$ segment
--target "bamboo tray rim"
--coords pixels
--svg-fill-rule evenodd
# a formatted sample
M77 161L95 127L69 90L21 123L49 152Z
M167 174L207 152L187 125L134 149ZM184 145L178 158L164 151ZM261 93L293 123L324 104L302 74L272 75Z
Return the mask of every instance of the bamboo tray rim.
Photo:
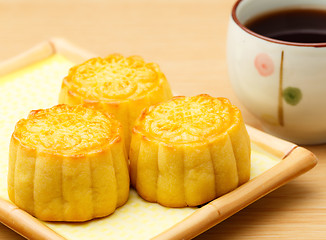
M300 175L312 169L317 163L317 158L313 153L302 147L270 135L247 125L247 129L252 142L281 160L281 161L271 168L229 193L212 201L200 208L180 222L156 236L152 239L159 240L168 239L172 240L183 239L191 239L231 216L255 201ZM53 38L35 46L29 50L19 55L0 63L0 77L42 60L55 54L60 54L75 63L78 63L95 56L94 54L78 47L62 38ZM0 222L28 239L52 239L59 240L64 238L41 222L35 218L8 201L0 197Z

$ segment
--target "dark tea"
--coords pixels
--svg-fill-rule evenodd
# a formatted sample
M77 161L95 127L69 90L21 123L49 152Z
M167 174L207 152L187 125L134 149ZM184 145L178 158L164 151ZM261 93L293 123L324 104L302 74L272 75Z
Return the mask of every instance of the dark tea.
M250 20L244 24L247 28L254 32L267 37L279 40L291 42L304 43L326 43L326 10L308 9L284 9L258 16Z

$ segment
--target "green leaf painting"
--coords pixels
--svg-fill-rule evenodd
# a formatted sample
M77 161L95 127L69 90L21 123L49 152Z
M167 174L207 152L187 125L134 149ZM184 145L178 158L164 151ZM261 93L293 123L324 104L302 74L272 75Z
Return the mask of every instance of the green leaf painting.
M302 93L300 89L295 87L288 87L283 90L283 97L286 103L290 104L290 105L294 106L298 104L302 98Z

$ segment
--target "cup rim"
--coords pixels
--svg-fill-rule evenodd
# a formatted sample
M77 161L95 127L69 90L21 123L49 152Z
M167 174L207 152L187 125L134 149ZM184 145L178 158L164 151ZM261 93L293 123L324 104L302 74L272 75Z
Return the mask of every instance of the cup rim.
M242 29L246 32L253 36L261 39L267 41L278 44L285 45L293 46L306 47L326 47L326 42L320 43L302 43L286 41L279 40L267 37L254 32L249 29L242 24L239 20L236 14L236 11L240 3L244 1L245 0L237 0L237 2L233 5L231 15L234 22Z

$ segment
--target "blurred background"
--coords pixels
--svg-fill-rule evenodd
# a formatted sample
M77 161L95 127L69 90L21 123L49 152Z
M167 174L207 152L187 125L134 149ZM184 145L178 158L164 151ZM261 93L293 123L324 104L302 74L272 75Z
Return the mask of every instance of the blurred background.
M225 57L225 49L227 25L226 24L233 0L180 0L176 1L170 0L115 0L24 0L0 0L0 29L1 33L0 42L0 61L9 58L25 50L42 41L55 37L62 37L83 48L102 56L112 53L121 53L125 55L141 55L148 61L158 62L175 91L181 94L194 94L203 93L224 95L217 90L228 84L225 80L226 66ZM218 88L217 83L224 85ZM206 83L198 85L198 81Z

